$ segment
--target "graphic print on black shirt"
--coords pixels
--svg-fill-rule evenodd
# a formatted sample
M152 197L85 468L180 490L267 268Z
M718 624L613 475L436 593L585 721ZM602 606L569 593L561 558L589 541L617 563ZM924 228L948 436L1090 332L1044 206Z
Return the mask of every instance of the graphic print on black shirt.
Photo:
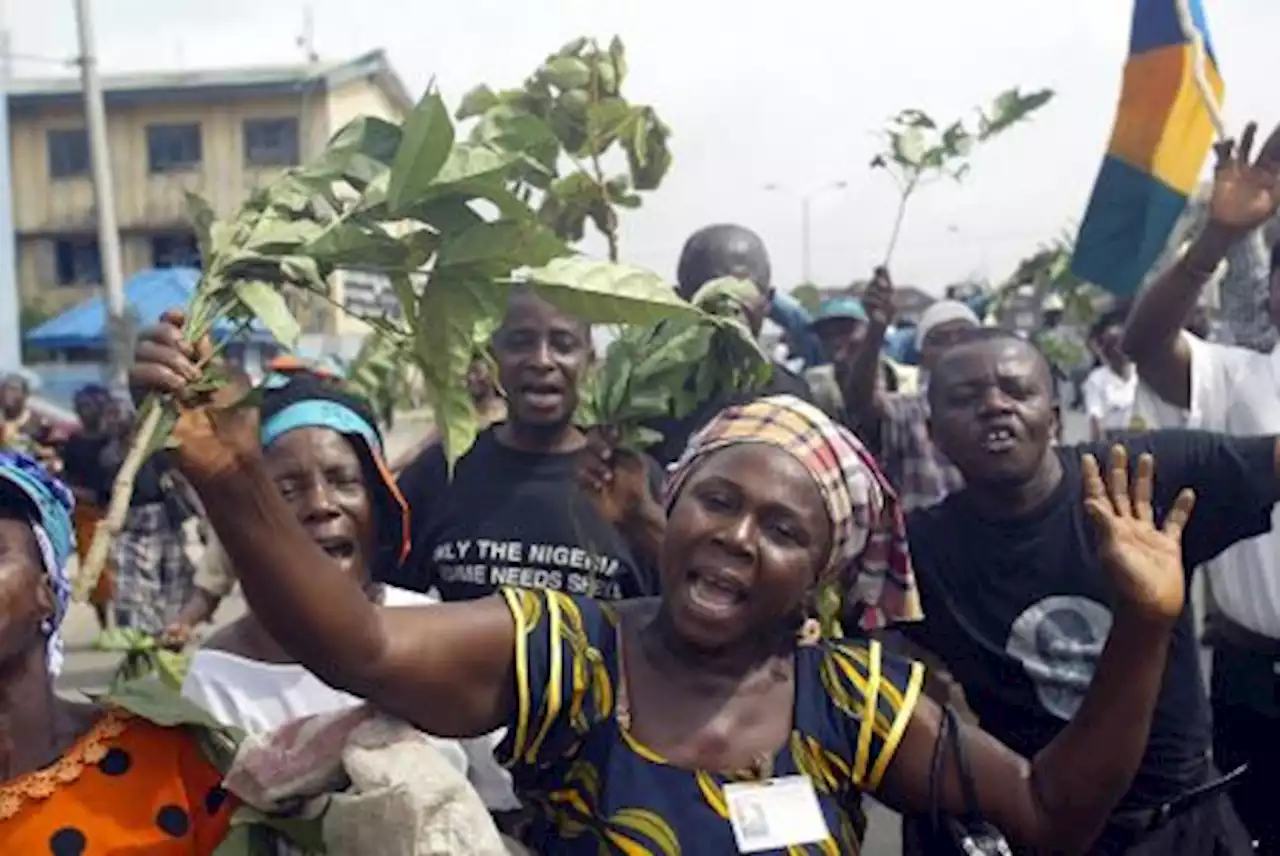
M500 586L547 589L609 601L656 594L656 573L637 565L621 535L597 513L590 499L576 485L576 454L535 454L511 449L498 442L492 428L482 433L471 450L458 461L451 481L447 479L443 454L439 447L430 448L404 470L399 485L411 508L412 553L391 584L423 592L435 585L444 600L474 599L493 593Z
M925 617L923 623L902 628L913 640L943 659L961 685L983 728L1028 758L1045 747L1080 708L1112 624L1113 587L1098 559L1096 536L1083 508L1080 457L1087 452L1105 462L1109 448L1100 444L1057 449L1063 466L1063 481L1042 508L1015 521L982 518L961 490L934 507L913 511L907 526ZM1275 473L1275 438L1230 438L1202 432L1163 431L1126 439L1132 466L1144 451L1155 455L1154 505L1160 521L1181 487L1195 487L1198 502L1183 537L1184 568L1192 570L1236 542L1269 531L1278 494ZM1176 625L1146 753L1121 809L1152 807L1203 781L1210 742L1210 724L1191 612L1187 608Z

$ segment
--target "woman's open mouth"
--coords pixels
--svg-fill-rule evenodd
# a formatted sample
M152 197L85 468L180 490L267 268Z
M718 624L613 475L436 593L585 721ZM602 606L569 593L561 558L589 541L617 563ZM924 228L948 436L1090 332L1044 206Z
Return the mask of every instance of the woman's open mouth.
M354 558L357 552L357 546L354 539L344 538L330 538L320 540L316 542L323 552L332 559L341 562L349 561Z
M739 580L724 572L699 569L688 572L686 578L687 584L686 588L689 601L699 611L714 617L723 616L741 607L748 600L748 588Z

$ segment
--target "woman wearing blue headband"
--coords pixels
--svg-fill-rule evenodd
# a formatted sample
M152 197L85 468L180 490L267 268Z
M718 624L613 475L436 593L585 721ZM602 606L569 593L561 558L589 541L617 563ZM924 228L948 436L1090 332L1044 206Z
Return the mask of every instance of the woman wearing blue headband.
M359 582L368 599L386 606L422 606L434 598L378 583L400 560L407 544L407 509L384 465L383 442L370 408L363 400L344 391L336 378L295 371L286 378L268 379L260 408L260 436L272 477L292 511L312 540L350 576ZM194 656L182 692L221 722L255 733L268 731L296 718L346 709L361 700L328 686L285 652L251 611L212 636ZM490 740L437 742L437 747L498 809L511 807L502 797L510 789L492 757Z

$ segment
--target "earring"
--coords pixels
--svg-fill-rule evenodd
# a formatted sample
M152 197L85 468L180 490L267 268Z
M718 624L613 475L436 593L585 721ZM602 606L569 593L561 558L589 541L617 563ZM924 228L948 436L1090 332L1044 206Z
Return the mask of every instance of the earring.
M817 644L821 639L821 624L817 619L810 616L804 619L797 633L797 642L802 647L809 647Z

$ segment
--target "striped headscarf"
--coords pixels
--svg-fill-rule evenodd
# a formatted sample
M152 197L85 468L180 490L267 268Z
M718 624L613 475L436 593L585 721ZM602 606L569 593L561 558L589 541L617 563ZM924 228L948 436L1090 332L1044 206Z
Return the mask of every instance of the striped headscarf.
M0 482L17 492L28 507L28 517L54 597L55 614L41 627L47 641L47 667L51 677L57 677L61 671L63 660L63 645L59 629L70 603L71 591L69 565L74 549L74 533L71 514L75 501L70 491L38 462L29 456L9 451L0 451Z
M741 443L760 443L780 448L800 462L814 478L831 521L832 545L827 563L819 575L819 617L826 635L840 635L839 617L844 600L855 606L860 631L869 633L896 622L919 620L923 616L907 543L904 517L896 494L863 444L852 433L815 407L791 395L764 397L748 404L727 408L693 437L683 455L672 468L665 488L665 502L669 513L694 467L711 453Z

